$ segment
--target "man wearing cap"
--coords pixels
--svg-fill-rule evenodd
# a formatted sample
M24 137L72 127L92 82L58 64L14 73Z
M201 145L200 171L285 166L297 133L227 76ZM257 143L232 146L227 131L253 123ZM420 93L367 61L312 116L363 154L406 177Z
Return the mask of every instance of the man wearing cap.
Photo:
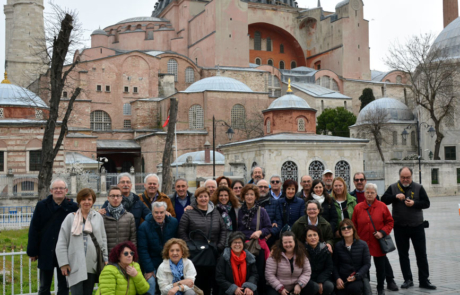
M327 169L323 172L323 181L325 185L325 188L328 194L331 195L332 193L333 174L333 173L331 170Z

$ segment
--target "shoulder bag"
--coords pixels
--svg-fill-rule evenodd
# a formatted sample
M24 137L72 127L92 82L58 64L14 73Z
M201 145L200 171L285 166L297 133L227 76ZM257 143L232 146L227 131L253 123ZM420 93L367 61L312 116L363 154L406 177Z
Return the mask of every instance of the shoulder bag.
M103 253L97 240L93 233L91 231L90 235L94 245L95 245L97 255L96 262L97 260L96 273L96 283L99 283L99 277L105 265L105 263L103 257Z
M189 249L190 256L190 260L193 262L194 266L202 267L209 266L216 266L216 258L218 253L216 244L210 241L212 226L212 213L211 215L211 221L209 225L208 235L207 236L200 230L191 231L189 234L189 241L186 242ZM200 236L205 239L194 239L196 236L196 234ZM191 237L194 236L194 238Z
M390 235L386 235L380 239L378 239L382 252L386 254L396 250L396 248L392 239ZM370 210L366 209L373 227L376 232L377 232L369 211Z
M261 247L258 239L250 239L246 244L248 252L249 252L255 256L257 257L258 256L261 249ZM254 231L258 231L259 230L260 220L260 208L259 206L256 217L257 218L256 225L256 230Z

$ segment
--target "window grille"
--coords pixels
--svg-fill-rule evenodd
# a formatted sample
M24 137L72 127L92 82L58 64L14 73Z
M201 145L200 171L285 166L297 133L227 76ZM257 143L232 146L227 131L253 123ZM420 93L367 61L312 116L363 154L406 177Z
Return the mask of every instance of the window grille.
M280 53L284 53L284 45L282 44L280 44Z
M273 66L273 60L269 59L268 61L268 65Z
M98 110L91 113L90 118L90 128L95 131L106 131L111 130L111 121L110 117L106 112Z
M131 129L131 120L124 120L124 124L123 125L124 129Z
M194 81L194 72L193 68L189 67L188 67L185 72L186 83L193 83Z
M204 127L203 108L199 105L193 105L189 110L189 129L203 129Z
M109 92L111 91L111 86L110 85L106 85L106 90L104 91Z
M138 87L133 87L133 93L138 93Z
M35 115L36 119L43 119L43 110L39 109L35 109Z
M272 42L270 37L268 37L266 41L267 42L266 46L267 44L267 51L272 51Z
M0 151L0 171L5 171L4 162L4 157L5 159L4 153L5 153L4 151Z
M267 134L271 132L271 124L270 120L267 120L266 127L266 132Z
M439 172L439 168L433 168L431 171L432 184L439 184L439 180L438 176Z
M283 182L289 179L293 180L297 182L298 182L298 168L296 164L292 161L287 161L285 162L284 162L281 168L281 174L282 180Z
M291 63L291 69L297 68L296 67L296 63L297 62L293 61Z
M131 104L129 103L125 103L123 106L123 115L131 115Z
M0 118L4 118L4 109L2 108L0 108Z
M63 95L62 96L63 98L67 98L68 96L68 92L67 91L63 91Z
M25 181L21 182L21 189L23 192L26 191L34 191L34 182L30 181Z
M29 151L29 171L39 171L41 166L41 150L37 150L33 151Z
M350 187L350 166L348 162L343 160L337 163L335 167L335 177L340 177L344 179L346 184L349 189Z
M178 80L178 65L176 60L174 59L170 59L167 64L167 69L169 74L174 74L175 80L176 83Z
M396 83L397 83L401 84L402 82L402 78L399 74L396 78Z
M232 128L237 129L243 129L245 125L245 121L246 117L245 114L245 110L244 106L240 104L235 104L237 105L234 105L231 111L231 119L232 125L231 123Z
M305 120L303 118L299 118L301 119L298 119L298 131L305 131Z
M98 92L102 91L102 85L97 85L97 90Z
M261 65L261 61L260 58L257 58L256 57L255 62L257 65Z
M284 61L280 61L279 65L279 69L285 69L285 65Z
M316 161L312 161L309 166L309 175L314 179L312 180L320 179L321 181L322 177L322 174L325 169L324 164L320 161L314 160Z

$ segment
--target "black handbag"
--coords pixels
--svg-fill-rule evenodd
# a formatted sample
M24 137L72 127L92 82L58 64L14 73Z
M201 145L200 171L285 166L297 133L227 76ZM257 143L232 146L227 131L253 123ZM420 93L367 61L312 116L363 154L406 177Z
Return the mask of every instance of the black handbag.
M218 253L216 244L210 241L210 238L212 226L212 214L211 216L211 220L209 229L207 237L201 230L190 231L189 236L189 241L186 242L189 250L190 256L190 260L193 262L194 266L203 267L211 266L215 266L217 261L216 257ZM192 235L194 236L199 235L205 239L193 239Z
M94 245L95 245L97 256L96 276L96 283L99 283L99 277L102 271L105 266L105 262L104 262L102 249L100 247L99 243L98 243L96 238L92 232L91 231L90 235Z
M386 235L380 239L378 239L382 252L386 254L396 250L396 248L392 239L390 235ZM373 227L376 232L378 232L377 231L374 224L370 214L369 210L366 210L368 214Z

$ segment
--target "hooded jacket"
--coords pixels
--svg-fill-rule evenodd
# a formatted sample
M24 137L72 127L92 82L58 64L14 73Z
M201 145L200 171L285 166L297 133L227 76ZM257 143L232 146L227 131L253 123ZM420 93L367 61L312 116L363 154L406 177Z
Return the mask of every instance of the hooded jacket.
M333 265L332 256L327 247L325 243L319 243L315 249L308 245L307 243L306 248L309 254L309 258L311 269L311 281L318 283L323 283L327 280L331 280L331 276L333 271Z
M269 257L266 262L265 275L266 280L272 288L278 291L282 286L289 291L293 291L296 284L301 284L305 287L310 280L311 272L310 264L307 257L302 267L298 267L295 262L296 256L294 255L293 271L291 274L291 265L289 261L284 252L281 254L281 258L278 263L273 257Z

